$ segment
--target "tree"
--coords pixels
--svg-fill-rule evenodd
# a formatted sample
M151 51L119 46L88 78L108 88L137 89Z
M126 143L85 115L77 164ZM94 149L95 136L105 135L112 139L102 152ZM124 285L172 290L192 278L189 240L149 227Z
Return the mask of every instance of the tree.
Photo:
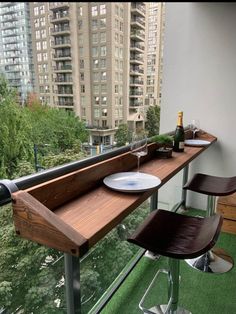
M159 134L160 120L160 106L150 106L147 111L147 117L146 128L148 132L148 137L155 136L153 135Z
M1 76L0 83L0 150L0 178L12 178L12 174L17 166L19 160L28 160L32 157L33 153L31 143L29 136L31 132L32 128L28 121L24 111L22 107L16 105L16 95L14 91L7 86L6 80Z
M116 144L118 147L123 146L128 142L129 142L129 132L127 124L120 124L117 131L116 132L114 138L115 136L115 140L117 144Z

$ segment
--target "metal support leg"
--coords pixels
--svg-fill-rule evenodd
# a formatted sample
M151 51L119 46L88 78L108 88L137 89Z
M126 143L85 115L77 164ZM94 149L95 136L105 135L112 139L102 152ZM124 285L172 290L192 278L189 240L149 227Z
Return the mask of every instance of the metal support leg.
M180 209L184 210L188 209L186 207L186 200L187 194L187 190L182 189L181 201L174 205L171 211L176 212ZM184 169L183 170L182 187L186 184L188 179L188 175L189 165L186 165Z
M225 250L214 247L213 249L198 257L194 259L187 259L186 262L192 267L203 272L212 273L223 273L227 272L233 268L234 262L230 255L225 251ZM208 195L207 200L207 207L206 216L209 217L215 214L215 203L216 197L211 195Z
M65 253L64 255L65 273L65 278L66 298L67 310L67 314L81 314L81 304L80 283L80 262L78 257L75 257L69 254Z
M154 192L151 196L150 201L150 211L152 211L158 208L158 191ZM145 257L147 257L151 259L154 259L155 260L160 258L160 255L159 254L155 254L152 252L148 250L147 250L145 254Z
M183 176L182 183L182 187L187 183L188 179L189 165L187 165L183 170ZM187 194L187 190L182 189L182 207L185 211L186 209L186 202Z

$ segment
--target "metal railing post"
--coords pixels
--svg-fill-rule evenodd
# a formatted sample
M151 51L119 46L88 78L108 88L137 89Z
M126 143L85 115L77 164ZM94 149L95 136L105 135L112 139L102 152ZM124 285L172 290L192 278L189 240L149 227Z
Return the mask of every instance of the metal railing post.
M150 198L150 211L152 211L158 208L158 191L157 191L155 192L154 192Z
M80 282L80 262L79 258L66 253L64 254L65 276L65 280L66 298L67 310L67 314L81 314L81 303Z

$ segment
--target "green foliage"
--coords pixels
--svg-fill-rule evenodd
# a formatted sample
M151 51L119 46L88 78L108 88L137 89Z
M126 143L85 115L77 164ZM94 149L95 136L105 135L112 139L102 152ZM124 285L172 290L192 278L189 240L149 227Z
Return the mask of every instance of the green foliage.
M71 149L76 141L79 140L83 143L87 141L88 137L88 132L85 127L84 123L81 121L79 117L75 116L75 113L48 107L46 106L32 106L28 108L28 113L31 124L34 126L32 134L32 142L36 144L50 144L53 148L59 152L62 152L66 149Z
M87 156L81 147L81 145L80 141L78 141L73 145L72 149L66 149L65 151L58 154L56 154L50 153L50 154L43 157L42 158L42 166L46 169L64 164L70 162L78 160L83 159Z
M117 131L116 132L114 137L117 144L116 144L118 147L123 146L128 142L129 142L129 138L130 136L127 124L120 124Z
M61 253L16 236L14 228L12 224L12 208L9 206L0 207L0 219L1 223L0 234L1 239L0 244L0 308L7 308L12 314L19 306L24 305L25 313L33 313L37 314L42 313L59 313L59 309L55 312L55 308L54 300L57 298L64 299L64 290L56 287L56 285L60 280L63 274L63 265L59 262L56 268L52 266L53 261L59 258ZM48 267L45 267L46 262L45 260L47 256L51 257L50 262L47 262Z
M173 137L168 135L162 134L158 135L156 135L151 138L151 141L154 142L155 142L164 146L164 147L168 146L172 146L173 144Z
M20 107L16 102L16 92L9 87L4 77L0 77L0 178L7 178L11 179L22 175L22 173L28 174L31 173L34 166L34 144L41 145L46 144L50 144L50 152L55 155L61 154L67 150L74 149L74 145L79 142L82 143L87 141L88 133L83 122L74 113L44 106L40 106L37 102L31 102L28 107ZM59 160L54 164L59 165L65 160L58 155ZM84 154L80 153L72 158L77 159L85 156ZM39 151L39 157L46 151L44 150ZM64 161L71 161L71 156Z
M160 120L160 106L150 106L147 111L147 116L146 129L148 132L148 137L155 136L153 135L159 134Z
M12 174L14 173L19 161L24 160L30 160L33 154L32 145L29 135L31 134L32 127L26 117L25 113L23 109L17 105L8 97L7 99L2 101L0 105L0 178L12 178Z

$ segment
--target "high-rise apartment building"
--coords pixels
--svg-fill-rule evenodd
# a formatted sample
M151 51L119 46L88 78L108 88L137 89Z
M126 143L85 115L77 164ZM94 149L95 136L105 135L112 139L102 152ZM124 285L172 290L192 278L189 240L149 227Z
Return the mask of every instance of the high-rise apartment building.
M33 2L30 4L33 50L36 78L36 89L42 102L68 110L72 110L86 122L91 134L90 144L113 144L115 131L121 123L127 123L130 129L135 129L143 127L145 122L146 111L149 105L158 103L159 90L156 86L158 82L157 73L154 80L150 72L156 67L159 60L159 45L155 52L155 62L151 58L154 51L150 49L158 42L157 28L162 24L158 20L160 15L154 16L157 12L154 3L140 2ZM152 43L150 32L155 36L156 41ZM154 103L146 100L154 97L157 99ZM149 98L151 87L156 92ZM152 86L146 83L154 82ZM152 67L148 66L151 61Z
M145 102L147 106L154 105L160 105L161 99L162 73L163 46L163 42L164 40L163 36L164 32L164 3L160 2L150 2L148 6L148 32L147 55L147 74L146 97Z
M1 2L0 5L0 70L8 80L11 86L14 87L18 90L19 100L22 105L25 102L29 93L33 91L34 83L34 71L32 55L32 46L30 24L29 3L23 2Z

